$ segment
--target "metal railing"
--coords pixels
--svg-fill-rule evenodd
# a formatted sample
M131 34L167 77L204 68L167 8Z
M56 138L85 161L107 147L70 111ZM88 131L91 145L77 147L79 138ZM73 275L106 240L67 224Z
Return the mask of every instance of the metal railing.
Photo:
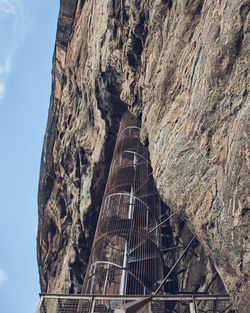
M115 313L116 308L134 301L150 298L151 306L153 307L152 311L156 311L157 313L174 312L180 312L180 306L187 308L187 312L193 312L197 313L201 312L228 313L230 312L231 304L230 299L228 295L219 295L197 294L178 294L174 295L148 296L126 295L128 296L114 295L83 295L61 294L41 294L39 304L35 313L92 313L96 312L101 313ZM203 310L204 302L207 302L206 311ZM217 305L219 301L221 305ZM132 312L137 312L136 310Z

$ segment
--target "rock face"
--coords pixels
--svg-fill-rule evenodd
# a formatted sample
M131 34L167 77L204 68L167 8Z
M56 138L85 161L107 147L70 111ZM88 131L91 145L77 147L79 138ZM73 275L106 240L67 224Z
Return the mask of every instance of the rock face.
M249 270L250 266L249 245L248 155L249 151L249 33L250 27L249 0L220 1L192 0L109 0L105 1L83 0L61 0L56 43L53 61L53 79L51 100L40 171L39 200L38 259L42 292L80 292L92 241L121 115L127 108L142 119L141 140L149 149L155 179L162 199L172 212L176 211L201 244L201 250L212 277L217 271L238 312L248 312L249 300ZM180 239L185 235L183 229L177 227Z

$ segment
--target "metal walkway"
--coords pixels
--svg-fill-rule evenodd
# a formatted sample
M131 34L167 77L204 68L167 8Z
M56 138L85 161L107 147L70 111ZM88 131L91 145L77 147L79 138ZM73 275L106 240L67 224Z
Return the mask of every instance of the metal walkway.
M169 311L167 310L177 305L176 312L184 312L186 307L186 312L195 313L205 312L214 313L230 313L231 304L229 296L225 295L190 294L165 295L157 296L136 296L106 295L93 295L47 294L40 294L40 301L36 313L96 313L94 312L103 313L130 312L138 312L138 309L133 310L133 308L128 311L117 311L116 308L134 301L143 300L149 298L152 310L158 313L164 313ZM198 308L205 302L209 304L206 312ZM220 309L218 309L218 302L220 302Z

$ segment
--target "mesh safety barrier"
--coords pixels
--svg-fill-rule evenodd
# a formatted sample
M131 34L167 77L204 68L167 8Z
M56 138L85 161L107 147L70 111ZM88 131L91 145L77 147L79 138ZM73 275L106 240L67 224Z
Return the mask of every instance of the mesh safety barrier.
M132 298L128 296L110 296L70 295L42 295L41 300L36 313L92 313L96 312L101 313L116 313L115 309L125 304L131 304L136 300L145 299L146 297L140 296ZM179 295L152 297L150 301L141 307L139 310L131 308L128 312L147 313L194 313L198 313L202 312L211 313L229 313L233 312L230 300L228 296L216 295L193 295Z
M152 169L150 165L148 149L140 144L140 130L137 119L131 113L126 113L122 118L107 182L89 262L82 290L84 294L129 295L142 295L151 294L155 289L158 281L163 278L163 265L160 250L160 228L156 227L159 223L160 207L159 197L152 176Z

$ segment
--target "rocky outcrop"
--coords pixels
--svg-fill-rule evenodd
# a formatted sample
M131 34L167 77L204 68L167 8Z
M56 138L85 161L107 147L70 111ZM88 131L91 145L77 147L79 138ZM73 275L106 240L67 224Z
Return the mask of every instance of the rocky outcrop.
M218 273L239 312L247 312L249 303L249 238L248 166L249 128L249 74L248 70L249 40L249 4L248 0L220 1L190 0L119 0L96 1L86 0L61 0L56 43L53 61L53 80L51 101L42 157L39 188L38 260L42 290L50 292L79 292L81 286L101 202L120 118L127 108L142 119L142 142L148 145L155 179L162 199L172 211L176 211L200 242L205 256L214 264L216 271L210 266L211 272Z

